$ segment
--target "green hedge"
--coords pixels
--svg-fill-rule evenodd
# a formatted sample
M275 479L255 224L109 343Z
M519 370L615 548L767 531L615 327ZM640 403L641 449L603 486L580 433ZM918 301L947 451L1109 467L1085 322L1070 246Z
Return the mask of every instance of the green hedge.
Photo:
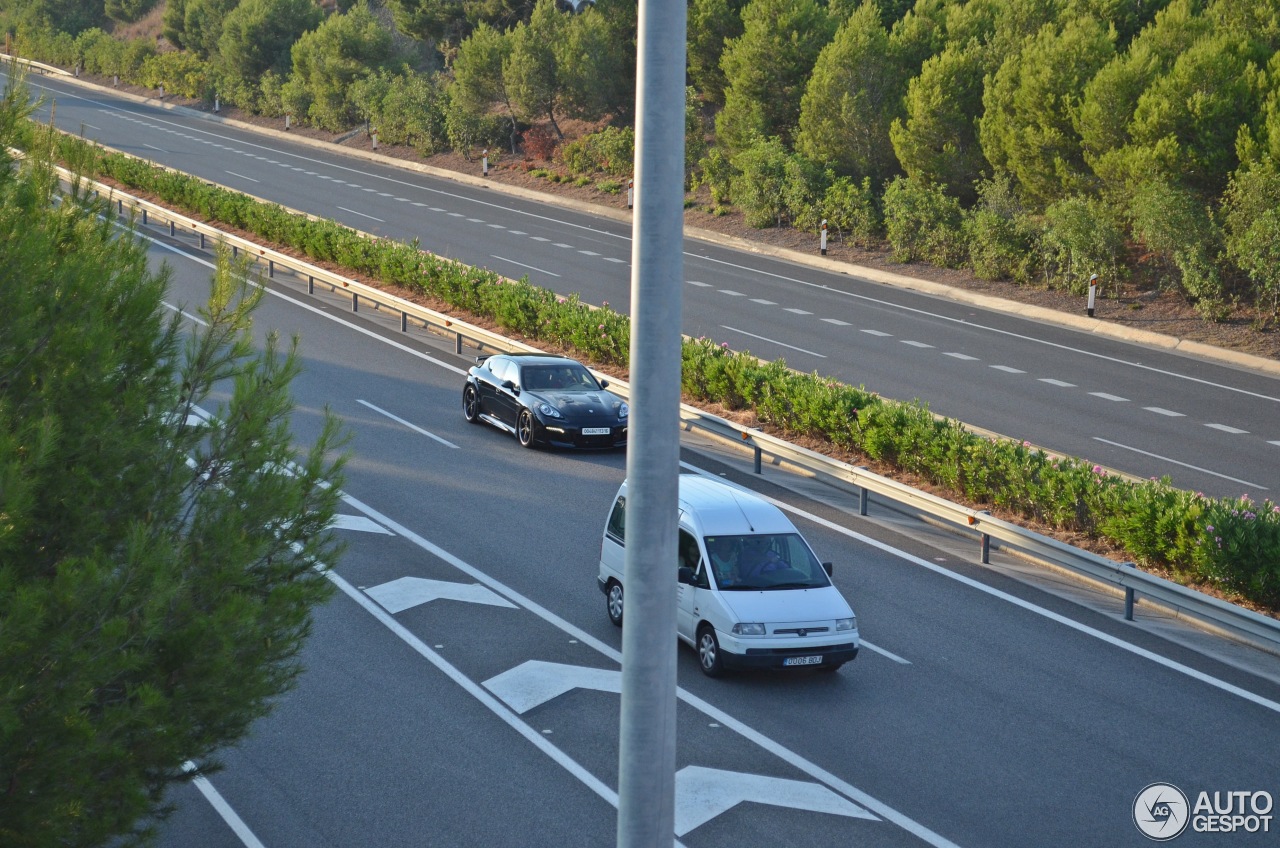
M693 399L718 402L732 409L754 409L760 420L791 436L810 436L917 474L967 500L1006 509L1022 517L1119 544L1139 563L1168 568L1181 580L1207 582L1272 608L1280 607L1280 506L1240 499L1214 499L1173 488L1168 479L1134 482L1106 474L1104 470L1080 459L1052 456L1023 442L986 439L967 432L959 422L934 417L924 404L895 402L821 376L794 372L781 361L767 363L704 338L684 342L682 388ZM97 171L192 214L252 232L264 240L288 246L322 260L433 296L459 309L492 319L508 332L573 348L584 360L626 368L629 351L629 320L605 304L599 310L520 281L506 281L494 272L435 257L412 244L369 238L331 221L316 221L120 154L87 155L85 141L59 135L60 157L69 162L93 161Z

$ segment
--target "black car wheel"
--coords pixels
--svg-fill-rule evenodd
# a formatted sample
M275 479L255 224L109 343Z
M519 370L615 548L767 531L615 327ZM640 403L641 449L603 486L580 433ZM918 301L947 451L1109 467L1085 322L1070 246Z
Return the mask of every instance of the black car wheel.
M471 423L479 423L480 409L480 404L478 394L474 386L469 384L464 388L463 397L463 408L464 418Z
M524 410L520 414L517 421L516 434L519 442L523 447L530 448L534 447L535 437L535 423L532 415L528 410Z
M705 624L699 629L696 646L701 670L706 675L713 678L721 676L724 670L717 638L714 629L711 625Z
M616 626L621 627L623 622L623 597L624 593L622 585L614 581L610 581L606 595L606 607L609 620Z

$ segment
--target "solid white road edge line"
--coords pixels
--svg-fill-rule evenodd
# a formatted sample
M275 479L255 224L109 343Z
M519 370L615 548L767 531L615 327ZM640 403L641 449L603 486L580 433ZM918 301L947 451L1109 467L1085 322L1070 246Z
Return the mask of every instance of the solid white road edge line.
M458 445L452 443L412 423L366 401L361 399L356 399L358 403L420 434L428 437L450 448L458 449Z
M226 801L207 778L200 776L193 778L193 783L215 810L223 819L235 834L247 848L266 848L263 844ZM184 771L190 772L195 770L195 764L188 760L183 766Z

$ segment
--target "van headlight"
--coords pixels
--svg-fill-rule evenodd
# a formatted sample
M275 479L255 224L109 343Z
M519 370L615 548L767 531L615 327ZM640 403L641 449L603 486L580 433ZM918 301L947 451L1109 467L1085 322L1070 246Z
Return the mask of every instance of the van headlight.
M732 634L740 636L762 636L766 635L765 625L762 623L735 623L731 629Z
M856 629L856 616L848 618L835 620L835 628L837 632L843 631L847 631Z

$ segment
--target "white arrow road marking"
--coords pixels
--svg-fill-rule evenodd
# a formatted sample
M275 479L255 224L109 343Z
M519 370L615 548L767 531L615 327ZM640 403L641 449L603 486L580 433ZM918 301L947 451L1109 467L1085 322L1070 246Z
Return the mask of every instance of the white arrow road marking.
M675 831L677 836L682 836L742 802L752 802L878 821L876 816L820 784L688 765L675 775Z
M483 685L500 698L519 715L576 688L590 689L621 694L621 671L531 660L485 681Z
M482 585L430 580L413 577L404 577L366 590L367 594L375 600L389 612L393 614L438 599L442 599L490 605L515 609L514 605Z
M394 535L393 533L370 519L363 516L338 514L334 516L333 520L330 525L332 529L379 533L389 535Z

